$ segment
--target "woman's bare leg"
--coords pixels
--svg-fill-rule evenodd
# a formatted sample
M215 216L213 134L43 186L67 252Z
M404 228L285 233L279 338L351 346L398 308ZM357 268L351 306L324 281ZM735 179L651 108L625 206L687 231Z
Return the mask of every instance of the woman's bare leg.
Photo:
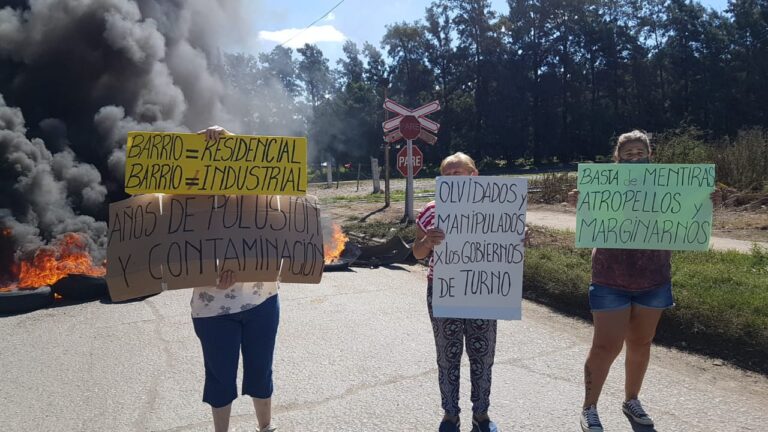
M632 305L629 327L626 337L625 382L625 400L636 399L640 391L649 362L651 345L656 332L657 325L664 310L646 308Z
M584 408L597 404L602 389L613 362L621 351L630 321L630 307L614 311L597 311L593 312L594 331L592 345L584 367L584 379L585 387Z

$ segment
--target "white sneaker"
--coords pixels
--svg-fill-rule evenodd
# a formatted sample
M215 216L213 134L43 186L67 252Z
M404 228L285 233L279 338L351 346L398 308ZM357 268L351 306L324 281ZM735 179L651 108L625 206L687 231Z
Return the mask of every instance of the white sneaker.
M273 432L277 431L277 430L276 426L275 426L270 423L270 424L261 429L258 429L258 427L256 432Z
M583 432L603 432L603 428L598 415L597 410L595 404L587 408L584 408L581 414L580 419L581 428Z
M629 416L634 422L641 425L650 426L654 425L652 418L646 413L638 399L633 399L626 401L622 404L622 408L623 412Z

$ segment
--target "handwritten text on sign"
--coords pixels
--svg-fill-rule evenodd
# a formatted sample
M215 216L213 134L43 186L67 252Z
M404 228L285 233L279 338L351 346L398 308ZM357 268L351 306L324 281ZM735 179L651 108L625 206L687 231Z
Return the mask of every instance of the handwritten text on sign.
M323 270L323 246L319 212L315 197L259 196L191 196L146 194L110 204L107 271L107 279L111 297L117 301L146 296L163 290L215 285L221 270L234 270L238 281L280 281L298 283L319 283Z
M579 196L577 207L576 247L593 247L625 249L695 250L708 250L712 223L712 206L710 195L715 184L715 165L707 164L578 164L578 184Z
M499 319L521 319L521 311L525 221L527 206L527 180L495 177L459 176L438 177L436 188L436 225L446 233L445 241L434 248L433 313L437 317Z
M128 132L126 152L125 191L131 194L156 193L205 195L220 194L259 194L302 195L306 194L307 138L234 135L224 135L215 141L206 141L204 135L183 133Z

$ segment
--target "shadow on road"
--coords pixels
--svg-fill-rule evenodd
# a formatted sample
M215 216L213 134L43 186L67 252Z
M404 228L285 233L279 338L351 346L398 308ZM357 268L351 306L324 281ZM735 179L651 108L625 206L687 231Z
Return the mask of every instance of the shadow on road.
M384 206L364 216L359 219L360 222L366 222L366 220L372 216L385 210L390 206Z
M625 418L626 417L630 424L633 432L658 432L658 430L653 426L640 425L633 421L630 416L625 413L624 414Z

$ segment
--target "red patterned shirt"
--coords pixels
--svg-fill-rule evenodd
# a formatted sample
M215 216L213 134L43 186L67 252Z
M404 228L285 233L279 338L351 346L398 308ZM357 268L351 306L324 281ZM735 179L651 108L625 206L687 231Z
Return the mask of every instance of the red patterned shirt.
M421 230L425 232L435 227L436 216L435 207L435 201L431 201L420 212L416 219L416 223ZM433 277L434 255L430 252L429 268L428 270L427 279L431 281Z
M638 291L656 288L671 282L671 251L665 250L603 249L598 247L592 251L592 283L600 285L632 291Z

